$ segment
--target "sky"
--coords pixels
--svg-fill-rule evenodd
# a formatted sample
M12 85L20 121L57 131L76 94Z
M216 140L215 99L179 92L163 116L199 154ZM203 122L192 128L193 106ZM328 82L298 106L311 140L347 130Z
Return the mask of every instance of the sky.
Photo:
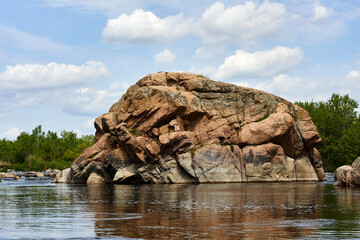
M346 94L360 103L360 1L332 0L243 1L175 0L170 1L150 0L0 0L0 138L13 140L23 131L29 132L40 124L44 131L74 131L79 135L96 133L93 122L96 117L108 112L112 104L119 100L129 87L147 74L162 71L173 71L198 73L215 80L263 90L292 101L326 101L333 93Z

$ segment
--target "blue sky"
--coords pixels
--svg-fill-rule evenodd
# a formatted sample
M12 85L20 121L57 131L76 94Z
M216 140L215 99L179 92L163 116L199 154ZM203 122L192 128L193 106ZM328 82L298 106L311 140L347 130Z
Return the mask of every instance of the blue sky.
M360 1L329 0L325 1L295 0L285 1L203 1L176 0L172 1L144 0L109 0L105 1L91 0L0 0L0 138L14 139L22 131L30 131L39 124L46 130L59 131L72 130L80 134L92 134L96 131L93 126L94 118L107 112L111 105L118 100L128 87L147 74L160 71L196 72L217 80L267 91L293 101L327 100L333 93L349 94L353 98L360 102Z

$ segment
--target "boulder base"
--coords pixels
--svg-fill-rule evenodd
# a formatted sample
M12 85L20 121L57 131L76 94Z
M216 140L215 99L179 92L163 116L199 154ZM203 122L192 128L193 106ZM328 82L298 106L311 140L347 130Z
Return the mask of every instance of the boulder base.
M59 182L98 184L109 183L204 183L227 182L272 181L321 181L326 179L322 166L321 157L315 147L321 140L314 124L306 111L284 99L262 91L211 80L197 74L181 73L158 73L146 76L130 87L120 100L113 105L109 112L95 119L96 136L94 145L86 150L75 160L70 169L57 176Z

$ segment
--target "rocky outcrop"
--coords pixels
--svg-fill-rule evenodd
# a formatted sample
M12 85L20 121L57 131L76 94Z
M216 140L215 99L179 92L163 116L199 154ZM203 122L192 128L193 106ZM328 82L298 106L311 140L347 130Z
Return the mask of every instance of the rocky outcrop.
M307 112L303 109L281 98L265 92L211 80L199 75L184 73L159 73L148 75L130 87L120 100L111 107L108 113L96 118L95 123L96 132L94 145L84 151L82 155L74 161L65 182L98 184L111 183L202 183L225 182L276 181L317 181L326 179L322 166L321 157L315 147L321 140L316 128Z
M347 187L354 186L360 186L360 157L359 157L353 162L352 166L346 165L337 168L334 174L335 186Z

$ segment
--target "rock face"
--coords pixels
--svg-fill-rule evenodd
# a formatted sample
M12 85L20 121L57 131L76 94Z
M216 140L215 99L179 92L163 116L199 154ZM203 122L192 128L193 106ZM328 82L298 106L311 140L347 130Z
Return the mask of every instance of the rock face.
M334 174L335 186L347 187L352 186L360 186L360 157L359 157L353 162L352 166L346 165L337 168Z
M307 112L303 109L281 98L265 92L211 80L199 75L184 73L159 73L148 75L129 88L119 101L112 106L109 112L95 119L95 144L84 151L82 155L74 161L65 182L98 184L111 183L204 183L227 182L273 181L321 181L326 179L322 166L321 157L315 147L321 140L316 128Z

